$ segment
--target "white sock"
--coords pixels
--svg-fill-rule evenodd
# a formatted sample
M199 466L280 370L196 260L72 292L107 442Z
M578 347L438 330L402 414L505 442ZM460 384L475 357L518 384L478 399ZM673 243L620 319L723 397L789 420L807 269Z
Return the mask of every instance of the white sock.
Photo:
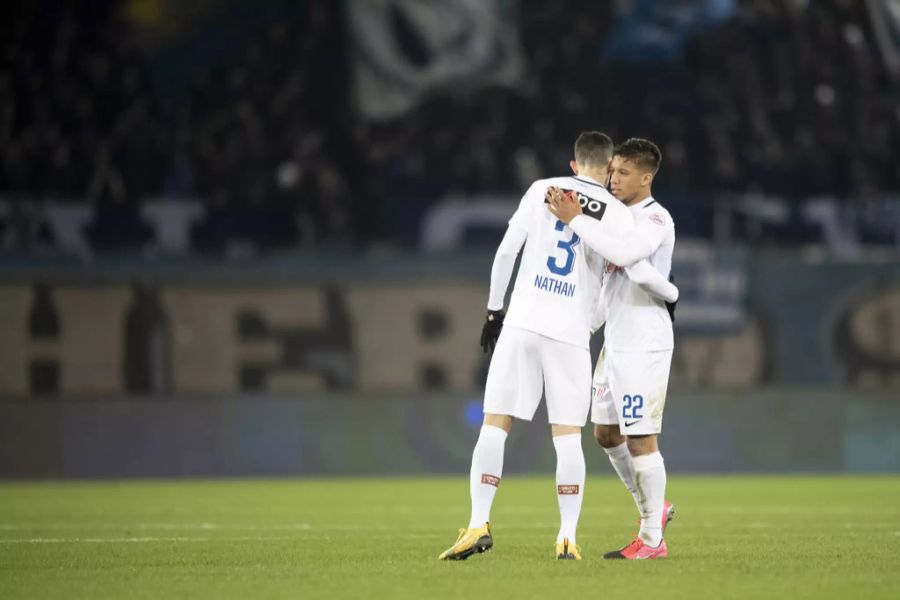
M474 448L470 473L471 518L468 528L481 527L490 520L490 509L502 475L505 442L507 438L507 432L500 428L488 425L483 425L477 442Z
M581 442L581 433L556 436L553 440L557 456L556 480L561 523L560 529L557 537L557 543L562 542L564 538L568 538L573 545L576 540L576 529L582 505L586 468Z
M662 540L662 517L665 499L666 475L663 457L658 451L651 454L633 457L632 461L634 466L636 486L640 503L641 523L639 535L644 542L650 546L658 546Z
M628 449L627 443L623 442L621 445L610 448L604 448L615 471L627 489L632 495L639 512L641 506L635 483L635 473L631 454Z

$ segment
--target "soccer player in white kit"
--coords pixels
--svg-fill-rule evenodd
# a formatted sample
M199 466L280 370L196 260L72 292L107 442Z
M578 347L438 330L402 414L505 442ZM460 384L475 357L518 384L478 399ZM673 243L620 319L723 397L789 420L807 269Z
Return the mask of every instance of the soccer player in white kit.
M665 500L666 470L658 446L674 342L671 316L664 302L650 295L632 281L622 269L613 267L604 281L601 302L607 309L605 343L594 377L592 416L597 440L606 451L616 471L635 499L641 518L640 531L635 540L623 548L605 554L604 558L647 559L667 557L667 549L663 536L664 527L674 514L671 504ZM551 211L613 265L627 267L644 258L665 278L670 274L675 237L674 224L670 214L651 196L651 184L661 162L661 154L657 146L648 140L633 138L615 147L610 181L612 193L632 212L635 228L612 236L583 215L578 205L559 194L550 194Z
M613 145L610 139L600 132L581 133L575 144L575 160L570 164L576 176L538 180L531 185L512 218L493 262L487 315L481 342L485 350L494 349L485 389L484 420L473 454L470 475L471 518L468 527L461 530L457 541L438 558L459 560L490 549L493 544L489 513L501 477L505 442L514 417L531 421L544 391L557 459L556 481L561 524L555 545L558 559L581 559L576 543L576 528L581 509L586 468L581 443L581 428L585 425L590 407L591 369L588 345L592 316L599 298L603 260L583 245L578 235L549 212L545 199L549 187L566 189L584 205L585 217L604 224L603 230L620 231L634 221L626 208L605 190ZM523 254L507 314L503 312L504 298L519 249ZM645 271L656 275L648 264Z

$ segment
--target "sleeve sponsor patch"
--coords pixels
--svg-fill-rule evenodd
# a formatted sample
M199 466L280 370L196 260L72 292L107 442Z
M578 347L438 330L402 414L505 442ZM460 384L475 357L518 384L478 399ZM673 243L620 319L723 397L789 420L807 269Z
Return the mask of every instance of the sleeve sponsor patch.
M665 226L666 222L665 216L659 213L655 213L651 215L650 214L649 218L652 222L660 226Z
M496 476L484 473L481 477L481 483L497 487L499 486L500 478Z
M576 190L572 190L561 188L566 194L573 195L574 193L575 198L579 203L582 209L583 214L594 218L598 220L602 219L606 210L606 203L598 199L589 196Z

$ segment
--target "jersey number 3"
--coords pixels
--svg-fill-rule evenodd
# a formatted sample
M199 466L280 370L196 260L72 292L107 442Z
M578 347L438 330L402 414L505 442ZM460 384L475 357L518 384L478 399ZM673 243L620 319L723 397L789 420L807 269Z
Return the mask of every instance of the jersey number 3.
M573 247L580 241L579 236L573 232L571 240L566 241L560 239L557 243L557 247L566 251L565 262L561 267L559 264L559 257L552 255L547 258L547 265L550 272L560 276L565 276L572 272L576 255ZM562 221L557 220L555 228L556 231L564 231L565 225Z

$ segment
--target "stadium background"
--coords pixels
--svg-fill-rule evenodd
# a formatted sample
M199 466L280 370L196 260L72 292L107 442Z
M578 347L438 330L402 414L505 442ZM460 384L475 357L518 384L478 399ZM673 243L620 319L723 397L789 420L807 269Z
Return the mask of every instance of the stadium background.
M330 1L136 0L83 4L42 0L4 5L0 92L0 478L464 473L477 432L487 359L478 347L492 253L523 190L532 179L566 172L573 139L584 128L653 139L665 159L653 192L677 220L674 276L682 291L676 326L677 345L662 445L670 472L897 472L900 468L900 15L891 1L696 0L692 2ZM554 458L542 411L532 425L515 429L507 455L508 473L550 473ZM590 473L609 473L607 461L586 444Z

